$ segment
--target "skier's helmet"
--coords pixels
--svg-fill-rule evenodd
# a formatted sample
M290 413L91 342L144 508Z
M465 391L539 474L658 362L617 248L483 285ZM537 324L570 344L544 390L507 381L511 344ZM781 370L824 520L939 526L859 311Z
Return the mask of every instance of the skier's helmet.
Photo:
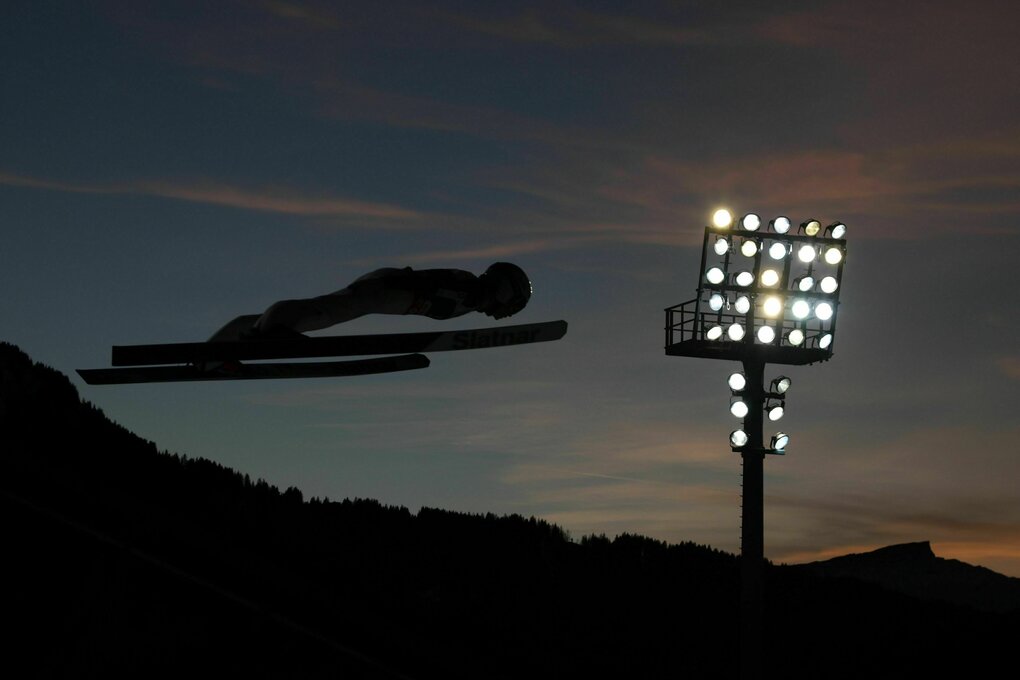
M499 319L515 314L525 307L532 294L532 287L529 278L521 268L513 264L504 262L496 262L487 268L485 272L479 277L489 294L491 301L484 309L479 310L490 316Z

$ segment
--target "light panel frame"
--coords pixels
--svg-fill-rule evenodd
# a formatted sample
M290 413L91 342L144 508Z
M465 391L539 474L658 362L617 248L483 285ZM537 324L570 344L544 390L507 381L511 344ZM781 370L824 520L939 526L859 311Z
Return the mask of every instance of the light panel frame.
M770 363L803 364L828 360L834 352L843 274L847 259L846 238L835 239L821 231L812 237L802 233L777 233L773 222L762 219L758 230L748 231L740 228L740 220L735 220L730 227L705 226L697 295L695 299L667 309L667 354L739 359L750 354L761 354ZM733 340L726 334L717 340L708 340L705 332L715 324L727 328L736 322L746 330L768 325L774 330L774 339L767 343L760 342L757 332L746 332L741 340ZM762 303L769 297L779 297L784 305L777 316L765 315ZM794 299L804 299L812 309L805 319L796 319L791 310ZM745 257L740 252L740 242L751 237L759 244L755 257ZM814 260L804 264L797 256L798 249L805 244L812 245L816 253ZM772 286L762 286L761 275L767 268L779 272L779 282ZM738 296L747 296L752 303L746 313L739 313L732 307ZM814 312L819 303L827 303L833 311L829 319L819 319ZM841 256L835 265L825 262L824 253L831 247L839 248ZM717 266L723 273L722 282L711 284L704 273ZM722 295L725 303L719 310L710 310L707 300L714 294ZM735 273L748 271L752 276L750 286L736 285ZM821 279L832 276L837 286L831 294L820 289ZM774 244L780 244L788 254L779 261L768 254ZM801 291L795 283L805 276L811 276L814 284L809 291ZM797 346L788 341L790 331L797 329L803 333L805 339ZM729 248L721 254L716 253L714 245L718 237L726 238ZM826 348L820 347L818 343L826 334L833 338ZM691 343L714 343L715 347L681 347Z

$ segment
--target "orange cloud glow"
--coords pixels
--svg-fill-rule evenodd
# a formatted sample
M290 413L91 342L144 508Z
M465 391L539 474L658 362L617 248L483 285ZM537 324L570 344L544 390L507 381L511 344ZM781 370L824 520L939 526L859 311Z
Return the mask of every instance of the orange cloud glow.
M409 220L419 217L419 213L397 206L326 196L316 196L275 187L267 187L259 189L237 187L212 183L179 183L168 181L146 181L117 184L90 184L47 180L8 173L0 173L0 184L12 186L85 194L136 194L250 210L313 217L353 217Z
M1013 356L1000 358L997 363L1001 371L1008 377L1016 380L1020 380L1020 357Z

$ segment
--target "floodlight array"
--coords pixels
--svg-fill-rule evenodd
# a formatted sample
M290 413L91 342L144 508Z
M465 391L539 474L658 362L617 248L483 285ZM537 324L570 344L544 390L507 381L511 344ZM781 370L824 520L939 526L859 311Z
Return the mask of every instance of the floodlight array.
M758 345L832 351L841 278L846 256L846 225L839 221L823 227L822 222L814 218L802 221L794 233L789 217L779 216L766 222L755 213L747 213L736 220L728 211L720 210L713 217L713 226L707 228L697 312L699 339L723 342L740 342Z

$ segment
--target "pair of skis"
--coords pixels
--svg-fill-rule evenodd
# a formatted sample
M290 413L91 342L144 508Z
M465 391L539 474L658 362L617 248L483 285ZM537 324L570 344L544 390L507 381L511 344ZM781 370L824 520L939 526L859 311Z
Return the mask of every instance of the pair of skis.
M352 376L418 369L428 367L430 362L425 352L489 348L559 340L566 334L567 324L561 320L541 323L477 329L415 333L243 340L238 341L116 346L112 348L112 368L76 370L89 385L163 382ZM364 355L394 355L352 360L321 362L243 363L276 359L296 359Z

